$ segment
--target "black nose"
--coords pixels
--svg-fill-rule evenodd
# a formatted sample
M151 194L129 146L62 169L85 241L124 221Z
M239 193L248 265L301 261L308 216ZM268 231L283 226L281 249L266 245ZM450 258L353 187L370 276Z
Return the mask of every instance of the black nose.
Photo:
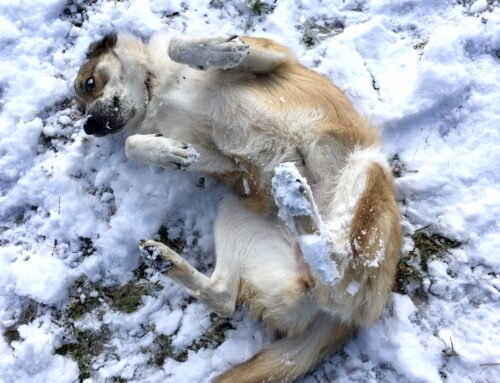
M93 116L89 116L91 117L88 117L86 121L85 120L84 129L85 133L90 135L94 135L101 130L101 121Z

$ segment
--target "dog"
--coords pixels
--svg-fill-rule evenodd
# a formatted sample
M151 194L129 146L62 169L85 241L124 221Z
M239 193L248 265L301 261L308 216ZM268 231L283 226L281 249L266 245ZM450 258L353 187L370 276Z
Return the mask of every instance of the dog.
M220 203L215 224L216 266L210 278L199 272L166 245L150 240L140 242L140 248L151 265L179 283L211 310L222 316L230 316L239 304L283 336L246 362L216 377L214 382L291 382L302 376L342 345L358 328L370 326L379 318L389 297L399 256L401 235L399 211L395 199L392 176L375 128L357 113L350 101L330 80L301 65L288 49L269 39L242 36L181 37L159 32L146 43L127 32L107 36L92 44L75 81L76 100L86 112L85 132L98 137L126 131L125 151L129 159L169 169L179 169L215 177L232 187L235 192Z

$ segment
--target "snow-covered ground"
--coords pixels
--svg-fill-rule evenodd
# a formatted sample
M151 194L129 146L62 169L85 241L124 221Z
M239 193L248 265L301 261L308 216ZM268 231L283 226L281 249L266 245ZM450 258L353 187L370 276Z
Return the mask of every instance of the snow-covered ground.
M98 0L0 0L0 335L0 382L70 382L79 381L205 382L236 363L244 361L272 339L272 335L241 310L228 321L216 317L165 277L148 278L139 264L138 239L158 236L183 249L183 255L198 268L210 273L213 260L212 226L217 203L226 190L208 178L203 187L196 176L146 167L125 159L122 136L97 138L84 135L81 118L72 101L72 83L90 42L109 31L130 30L146 38L163 27L190 34L245 33L271 37L291 47L302 62L335 80L361 111L381 126L386 150L399 177L396 182L406 237L397 285L382 319L370 329L361 331L339 354L333 356L305 378L303 382L499 382L500 372L500 189L500 8L498 0L283 0L271 1L171 0L102 1Z

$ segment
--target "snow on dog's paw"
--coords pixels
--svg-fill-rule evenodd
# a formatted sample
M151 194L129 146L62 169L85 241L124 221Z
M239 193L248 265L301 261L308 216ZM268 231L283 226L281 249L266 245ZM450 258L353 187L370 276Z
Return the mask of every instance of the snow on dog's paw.
M194 148L191 144L183 143L177 143L176 145L169 148L170 159L171 163L177 165L178 169L185 170L189 166L195 163L199 160L200 155Z
M301 234L310 234L319 230L321 225L321 220L320 220L316 205L313 199L312 192L306 180L299 172L294 163L289 162L277 165L272 181L272 191L278 210L279 217L283 219L291 229Z
M195 163L199 160L200 155L194 148L191 144L187 143L178 142L172 139L164 137L157 136L155 138L158 143L156 146L158 151L164 153L163 157L160 153L159 158L164 157L167 162L177 166L178 169L185 170L189 166Z
M340 278L336 263L330 258L334 251L330 238L326 234L314 200L311 189L306 180L300 173L293 162L277 165L272 182L272 191L278 210L279 216L286 222L290 229L299 234L299 242L302 253L306 262L317 277L326 284L333 284Z
M181 149L185 151L185 156L184 156L186 164L185 166L188 166L195 163L199 160L200 155L194 148L191 144L183 144Z
M154 134L142 135L139 134L128 137L125 144L126 153L128 158L144 163L170 168L173 166L183 169L197 162L199 158L199 155L191 144L183 143L177 141L159 134L153 135Z
M169 272L174 266L172 262L168 260L164 257L164 251L163 253L160 246L166 246L161 243L149 240L141 240L138 244L141 254L148 268L153 269L161 273Z
M169 45L168 52L171 59L177 62L186 64L194 68L202 70L212 67L223 69L229 69L238 66L247 56L249 52L249 46L244 43L237 35L225 35L207 38L198 38L176 37L172 38Z

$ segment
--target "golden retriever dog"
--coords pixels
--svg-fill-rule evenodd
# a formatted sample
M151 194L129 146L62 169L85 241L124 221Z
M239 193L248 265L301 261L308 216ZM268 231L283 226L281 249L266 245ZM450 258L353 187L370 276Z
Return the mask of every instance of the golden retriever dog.
M157 34L146 43L131 34L119 33L92 44L75 82L76 99L86 112L85 133L102 136L125 130L127 135L125 148L128 158L146 164L175 169L179 168L220 178L235 191L220 203L215 224L216 266L210 277L200 273L174 251L163 244L149 240L140 242L140 249L150 265L181 284L195 297L221 316L230 316L240 304L282 336L246 362L216 377L215 382L291 382L302 376L343 344L357 328L370 326L379 318L389 297L399 256L401 235L398 208L395 200L392 176L375 129L357 113L348 99L330 80L301 65L288 49L268 39L251 37L223 36L196 38Z

